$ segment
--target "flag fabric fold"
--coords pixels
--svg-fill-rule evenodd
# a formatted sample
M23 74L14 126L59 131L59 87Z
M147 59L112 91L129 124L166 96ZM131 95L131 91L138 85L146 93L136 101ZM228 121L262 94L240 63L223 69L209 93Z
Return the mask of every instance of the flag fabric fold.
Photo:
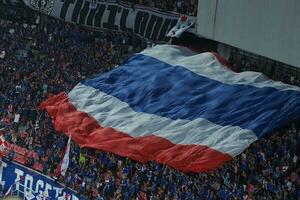
M254 72L235 73L223 65L213 53L198 54L185 48L171 45L160 45L145 50L127 59L121 66L95 78L78 84L68 94L61 93L42 102L41 107L46 110L53 119L55 129L68 135L72 135L72 139L81 147L100 149L143 162L154 160L180 170L197 172L212 170L220 166L242 152L252 143L262 137L266 137L271 131L300 117L300 88L270 80L260 73Z

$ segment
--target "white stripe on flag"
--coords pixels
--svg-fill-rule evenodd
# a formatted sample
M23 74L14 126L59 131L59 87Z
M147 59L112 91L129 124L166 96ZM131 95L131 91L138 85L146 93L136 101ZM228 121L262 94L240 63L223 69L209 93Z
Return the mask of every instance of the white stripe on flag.
M150 135L155 135L166 139L175 144L179 144L188 145L193 144L200 145L204 145L224 153L234 156L239 154L253 142L259 138L250 130L244 129L237 126L221 126L213 123L205 119L201 118L194 120L179 119L175 120L160 116L135 111L126 103L113 96L109 95L91 87L80 84L79 83L68 95L70 101L76 108L79 111L85 112L95 119L103 127L111 127L117 130L128 134L133 137L138 137Z
M279 90L295 90L300 91L299 87L286 84L276 81L271 80L266 77L261 73L257 72L249 71L238 73L232 71L226 67L222 65L212 53L203 53L199 54L186 48L172 45L157 45L157 46L143 50L140 54L152 57L171 65L175 65L184 67L189 70L199 75L227 84L234 84L251 85L258 88L267 87L271 87L275 88Z

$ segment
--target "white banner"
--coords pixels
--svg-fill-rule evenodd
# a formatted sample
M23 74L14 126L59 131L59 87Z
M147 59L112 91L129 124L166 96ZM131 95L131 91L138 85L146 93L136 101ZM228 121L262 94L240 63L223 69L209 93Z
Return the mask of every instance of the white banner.
M25 4L29 7L35 10L44 12L45 13L56 18L84 26L94 29L109 29L119 31L127 31L136 33L143 37L153 40L160 41L165 41L169 39L166 36L170 29L175 26L180 15L172 12L164 12L154 8L137 5L133 7L129 4L123 3L113 3L108 1L76 0L24 0ZM6 2L21 1L23 0L1 0ZM195 27L189 31L191 32L195 32ZM194 21L197 19L194 17L189 17Z

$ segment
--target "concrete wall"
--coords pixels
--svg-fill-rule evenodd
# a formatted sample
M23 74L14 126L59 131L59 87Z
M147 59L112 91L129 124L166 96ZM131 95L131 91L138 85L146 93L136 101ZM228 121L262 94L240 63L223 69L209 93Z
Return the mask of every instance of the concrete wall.
M198 14L197 18L198 24L197 33L202 36L236 47L289 64L300 68L300 0L199 0L198 7Z

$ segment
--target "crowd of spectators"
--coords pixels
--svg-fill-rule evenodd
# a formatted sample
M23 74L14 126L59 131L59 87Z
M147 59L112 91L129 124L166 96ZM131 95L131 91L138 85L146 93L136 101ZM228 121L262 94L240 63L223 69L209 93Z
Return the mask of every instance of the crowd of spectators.
M274 80L289 84L300 86L300 70L272 60L243 51L238 49L234 49L229 60L232 65L234 71L240 72L245 71L254 71L261 72L268 77Z
M186 174L168 167L164 165L153 162L145 164L141 164L132 160L108 153L90 149L80 149L74 142L71 147L70 164L67 174L63 177L59 177L59 181L72 188L81 195L89 199L186 199L190 200L203 199L264 199L268 200L277 199L299 199L299 154L300 134L299 130L293 127L289 127L277 133L267 140L262 139L254 144L241 155L221 168L210 173ZM43 173L47 174L51 176L55 176L55 170L63 155L63 151L67 141L67 137L61 134L55 134L50 121L47 117L45 120L45 127L41 127L42 130L46 129L50 134L47 134L43 143L37 142L36 147L43 162ZM22 146L21 142L17 143Z
M132 7L134 8L135 5L142 5L152 7L159 9L163 11L167 11L174 12L178 13L192 16L196 16L197 14L197 12L198 0L166 0L162 1L158 0L123 0L123 2L130 3L131 3Z
M40 102L48 96L63 91L68 91L77 83L84 79L103 72L113 66L119 64L123 57L135 50L140 51L146 44L140 39L132 35L111 32L91 33L76 27L53 20L49 20L47 27L41 28L34 26L0 21L1 30L0 37L0 125L7 141L38 153L37 159L29 156L26 165L31 168L36 162L42 163L41 172L54 178L57 167L63 156L65 147L68 139L63 133L57 133L52 126L51 120L45 112L39 110L38 106ZM216 171L208 173L193 173L187 174L155 162L150 162L143 164L109 153L91 149L80 149L74 142L71 146L70 157L70 164L66 175L57 177L58 181L75 190L82 196L88 199L146 199L186 199L191 200L208 199L267 199L300 199L300 173L299 162L300 132L299 123L295 123L278 131L266 140L262 139L255 143L242 154ZM15 155L14 149L9 149L8 158L13 161Z

